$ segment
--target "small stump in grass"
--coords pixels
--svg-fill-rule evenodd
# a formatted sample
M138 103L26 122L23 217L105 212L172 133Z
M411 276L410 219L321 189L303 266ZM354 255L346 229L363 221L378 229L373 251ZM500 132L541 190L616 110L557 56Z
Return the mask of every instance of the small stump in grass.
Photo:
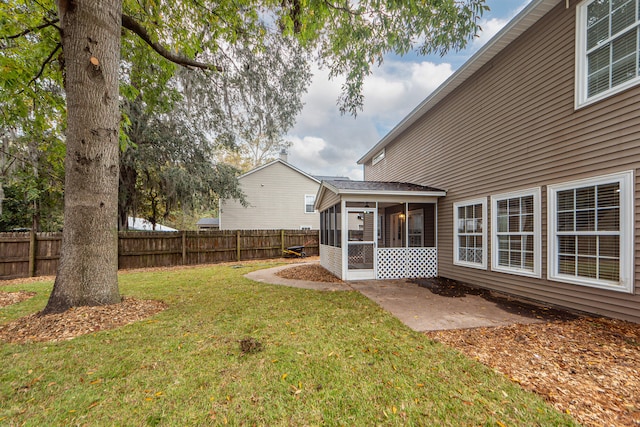
M254 338L251 337L240 340L240 348L243 354L249 354L256 353L262 350L263 344Z

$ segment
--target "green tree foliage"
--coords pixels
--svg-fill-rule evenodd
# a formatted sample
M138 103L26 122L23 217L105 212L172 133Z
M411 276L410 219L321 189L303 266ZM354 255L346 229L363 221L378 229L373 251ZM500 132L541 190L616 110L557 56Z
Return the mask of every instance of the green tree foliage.
M215 208L220 197L243 199L237 183L238 170L223 163L213 163L212 158L215 147L205 133L191 122L184 120L175 109L169 114L162 116L145 113L138 102L127 104L125 109L130 119L130 125L126 131L130 143L121 154L120 162L119 209L119 224L121 229L126 227L128 216L141 216L149 220L154 225L161 220L165 221L177 213L201 212Z
M43 138L36 142L32 140L27 142L15 139L9 144L10 138L6 137L0 149L0 182L3 188L0 204L0 232L14 229L31 228L37 231L60 231L62 227L63 172L64 146L60 139L55 137Z

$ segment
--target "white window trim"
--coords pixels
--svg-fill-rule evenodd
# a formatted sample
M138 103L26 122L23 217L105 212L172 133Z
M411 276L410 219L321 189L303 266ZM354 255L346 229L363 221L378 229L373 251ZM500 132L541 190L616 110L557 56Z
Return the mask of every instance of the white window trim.
M379 162L385 158L385 150L384 148L374 156L372 160L372 166L377 164Z
M587 34L586 22L588 5L596 0L586 0L576 6L576 40L575 63L575 110L579 109L623 91L640 83L640 75L633 79L591 97L587 99L587 73L588 65L586 52Z
M487 198L480 198L478 199L467 200L454 203L453 207L454 211L453 235L454 243L453 264L456 265L480 269L487 270L487 253L488 249L487 232ZM482 223L482 236L483 242L482 263L473 263L464 261L460 261L458 257L459 251L458 226L458 208L464 206L475 205L480 203L482 206L482 214L483 218Z
M606 175L564 183L549 185L547 191L548 238L547 265L547 275L549 280L566 283L581 285L596 288L628 293L634 293L634 265L635 261L634 240L634 174L632 170L619 173ZM557 241L555 233L557 225L556 217L557 205L556 192L580 187L607 184L607 183L618 182L620 187L620 263L619 268L620 280L617 284L600 280L557 274Z
M492 222L491 228L492 236L492 249L491 253L492 265L492 271L495 271L537 278L541 278L541 261L542 257L541 240L541 187L528 189L495 195L491 196ZM533 195L534 207L534 266L533 271L523 269L506 267L498 265L498 254L497 211L498 213L497 205L498 201L506 199L516 198Z
M315 209L311 211L312 212L307 211L307 197L313 197L314 199L313 205L315 206L315 199L316 195L314 194L305 194L304 197L304 207L303 207L305 215L306 214L313 214L317 212Z

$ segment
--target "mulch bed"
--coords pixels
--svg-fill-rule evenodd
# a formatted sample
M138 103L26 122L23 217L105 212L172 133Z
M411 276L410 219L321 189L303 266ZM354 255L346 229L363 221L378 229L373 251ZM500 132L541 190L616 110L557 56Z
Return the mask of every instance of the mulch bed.
M456 349L501 373L524 388L539 394L559 410L570 414L584 426L640 426L640 325L633 323L604 318L581 317L576 319L535 324L488 328L427 332L426 336Z
M26 316L4 325L0 325L0 340L14 343L37 342L48 341L52 342L66 340L82 335L93 332L112 329L145 319L167 308L166 304L160 301L150 300L141 300L133 298L125 297L121 303L103 306L87 307L75 307L58 314L50 314L43 316L37 313Z
M339 278L330 273L324 268L318 264L305 264L303 265L287 268L276 273L276 275L287 279L332 283L344 283Z

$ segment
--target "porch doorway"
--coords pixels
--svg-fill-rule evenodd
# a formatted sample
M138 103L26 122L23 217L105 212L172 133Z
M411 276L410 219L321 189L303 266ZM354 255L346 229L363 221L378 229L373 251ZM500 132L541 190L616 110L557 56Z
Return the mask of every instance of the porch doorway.
M378 211L374 208L347 208L347 276L346 280L369 280L375 278L377 227L376 220Z

